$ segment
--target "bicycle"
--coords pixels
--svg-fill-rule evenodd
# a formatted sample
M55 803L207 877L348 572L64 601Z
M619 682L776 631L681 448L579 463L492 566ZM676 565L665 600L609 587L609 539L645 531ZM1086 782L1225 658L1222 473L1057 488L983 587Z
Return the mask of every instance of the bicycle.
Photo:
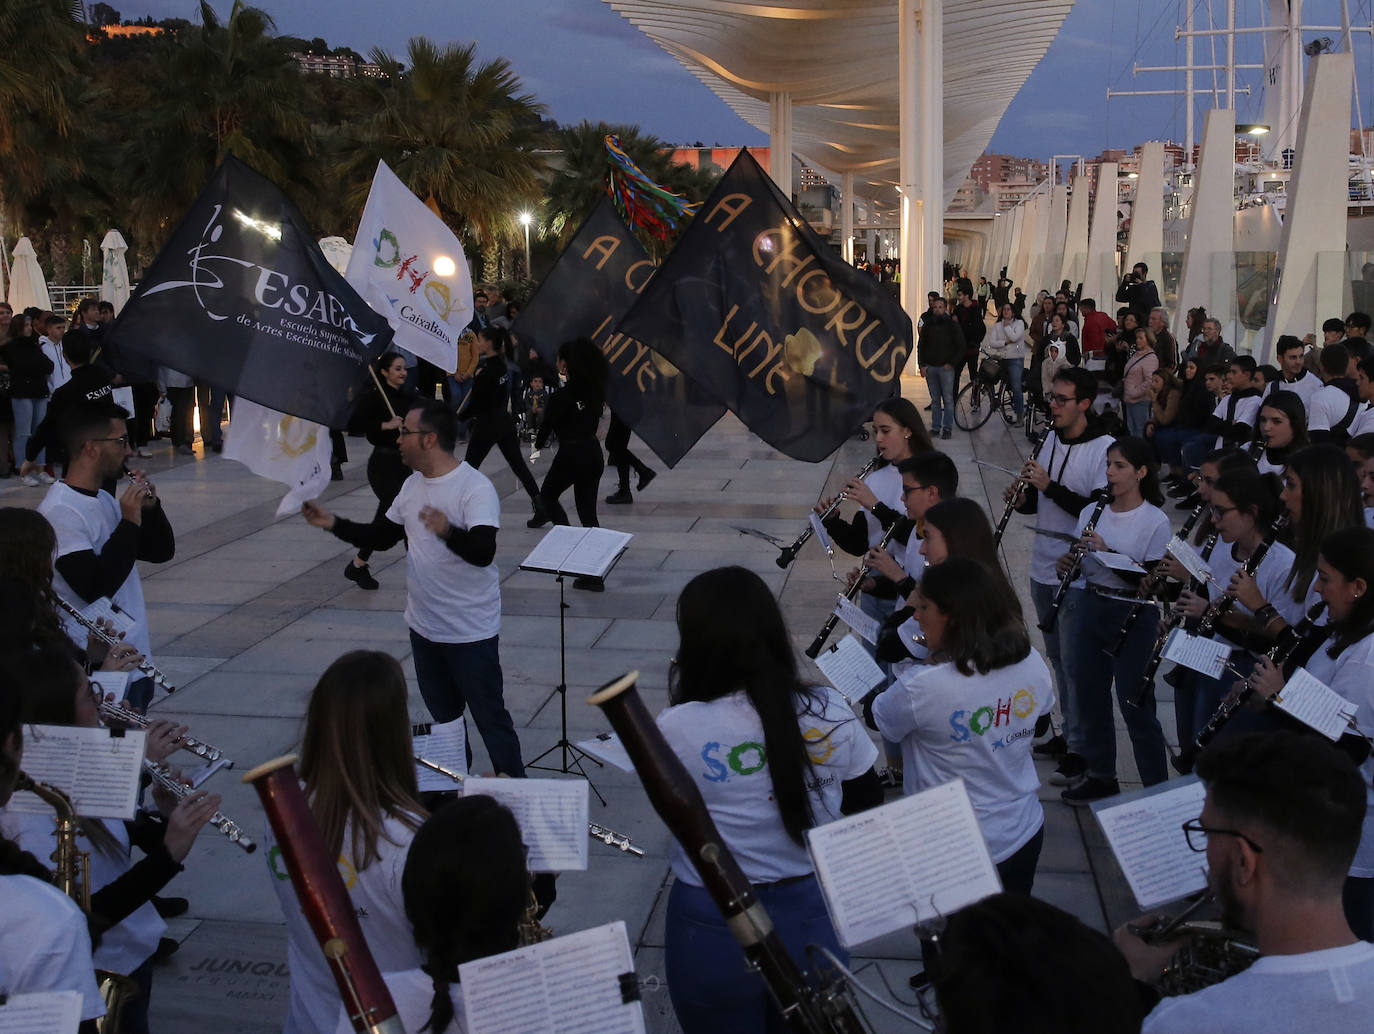
M983 350L976 376L958 392L954 405L954 422L961 430L972 431L982 427L991 417L994 411L998 411L1008 426L1014 425L1017 416L1013 403L1013 393L1006 375L1004 361Z

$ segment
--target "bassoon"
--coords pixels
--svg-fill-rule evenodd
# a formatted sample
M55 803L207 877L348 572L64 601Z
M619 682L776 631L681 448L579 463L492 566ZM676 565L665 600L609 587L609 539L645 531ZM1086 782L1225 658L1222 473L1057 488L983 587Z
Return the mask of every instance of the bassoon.
M353 1029L360 1034L406 1034L391 995L369 950L334 857L328 852L294 768L297 755L289 755L262 764L244 775L242 781L255 787L274 833L299 902L329 964Z
M752 886L720 834L692 777L668 744L636 689L638 672L632 672L601 687L587 702L601 708L626 749L654 808L685 851L752 966L760 973L787 1027L799 1034L859 1034L866 1029L846 995L843 984L818 985L794 962Z

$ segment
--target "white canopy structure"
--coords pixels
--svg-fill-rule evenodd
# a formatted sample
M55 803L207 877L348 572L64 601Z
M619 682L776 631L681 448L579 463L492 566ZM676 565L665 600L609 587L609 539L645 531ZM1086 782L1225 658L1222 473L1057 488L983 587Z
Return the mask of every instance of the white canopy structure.
M770 133L773 175L784 192L791 193L791 162L781 157L795 153L810 163L841 175L844 201L842 234L847 246L852 233L852 200L856 185L870 196L903 204L903 298L922 299L938 277L944 208L987 145L1008 105L1047 51L1075 0L773 0L768 4L743 0L604 0L609 5L686 66L749 123Z

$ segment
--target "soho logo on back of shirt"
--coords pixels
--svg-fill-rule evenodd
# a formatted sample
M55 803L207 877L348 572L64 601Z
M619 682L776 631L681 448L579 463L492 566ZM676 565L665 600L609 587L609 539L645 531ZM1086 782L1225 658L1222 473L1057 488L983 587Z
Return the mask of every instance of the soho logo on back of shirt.
M1005 700L999 696L995 705L984 705L970 712L965 709L956 709L950 714L949 722L951 729L950 740L954 742L969 742L974 734L981 737L991 729L1012 724L1012 718L1025 719L1035 713L1037 705L1036 696L1027 688L1020 688L1010 698Z
M720 742L712 741L705 744L701 751L701 757L706 766L702 776L710 782L724 782L729 780L731 772L744 776L756 774L767 766L767 757L764 745L755 741L747 741L728 749L723 763L717 755L725 748ZM812 727L803 730L802 735L809 747L808 753L812 762L816 764L824 764L834 752L835 747L830 738L830 731Z

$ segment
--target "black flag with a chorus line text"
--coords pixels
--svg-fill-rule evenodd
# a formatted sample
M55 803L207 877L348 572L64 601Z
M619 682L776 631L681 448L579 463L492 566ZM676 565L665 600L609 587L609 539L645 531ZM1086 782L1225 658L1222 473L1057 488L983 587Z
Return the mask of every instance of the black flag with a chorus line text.
M617 214L610 200L604 196L576 233L511 328L521 349L532 347L552 366L561 343L582 335L591 339L603 350L612 366L607 399L613 411L625 421L668 467L672 467L726 411L724 405L681 374L678 368L651 347L653 337L631 338L617 331L614 324L628 311L657 268Z
M901 371L911 351L912 320L872 276L850 265L818 237L747 151L741 151L617 330L648 342L710 394L722 400L758 436L792 458L816 462L831 454L871 416L876 403L898 391Z
M384 351L393 334L388 322L367 305L324 256L303 216L275 184L230 156L217 169L108 332L122 352L136 354L274 410L342 429L359 392L375 391L366 367Z

